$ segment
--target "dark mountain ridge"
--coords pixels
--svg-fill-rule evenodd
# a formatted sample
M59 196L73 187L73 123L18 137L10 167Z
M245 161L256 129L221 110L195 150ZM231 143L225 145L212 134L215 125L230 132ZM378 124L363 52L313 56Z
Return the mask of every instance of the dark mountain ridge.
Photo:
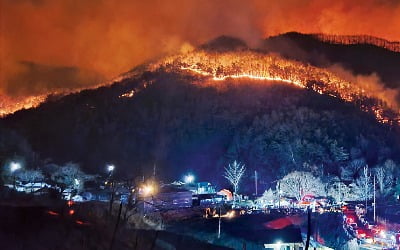
M262 49L266 51L278 53L287 58L293 59L308 63L318 67L328 67L334 64L342 64L344 68L349 69L356 74L371 75L369 74L376 73L388 88L400 88L400 53L393 51L371 44L362 43L358 44L337 44L321 41L316 35L308 34L303 34L295 32L290 32L284 34L266 39L263 44Z

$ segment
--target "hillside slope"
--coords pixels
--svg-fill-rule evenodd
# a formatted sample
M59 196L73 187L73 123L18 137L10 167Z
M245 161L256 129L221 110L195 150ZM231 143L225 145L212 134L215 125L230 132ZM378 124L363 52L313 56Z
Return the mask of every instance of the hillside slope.
M80 163L85 170L94 173L103 171L105 164L111 162L118 166L117 173L122 176L150 175L155 164L159 176L166 180L179 179L185 172L192 171L202 180L223 181L222 172L228 162L237 159L247 164L249 176L252 169L257 169L266 182L295 169L322 165L325 173L339 174L339 167L347 164L354 159L365 158L369 164L374 165L388 158L396 159L398 136L388 125L378 123L373 115L361 111L353 105L325 95L321 95L309 90L296 88L288 84L272 82L265 84L249 80L228 80L217 88L212 86L191 84L197 79L190 75L159 71L145 73L139 78L125 80L121 83L68 96L48 102L34 110L21 111L1 121L2 125L14 131L27 140L35 153L31 158L32 164L43 164L38 162L48 158L57 163L72 161ZM152 82L132 98L120 95L132 87ZM15 147L16 153L27 155L24 148Z
M388 109L384 101L376 98L373 93L367 93L359 86L341 79L325 69L315 67L248 49L241 40L226 37L213 40L194 52L170 56L136 68L117 79L114 84L65 96L50 96L46 102L34 109L22 110L0 120L0 159L3 163L13 157L20 156L26 161L28 167L39 167L51 162L62 164L70 161L79 163L85 171L92 173L103 173L108 162L117 165L116 174L125 178L152 174L155 167L158 176L165 181L177 180L190 171L196 174L199 180L208 180L218 184L225 181L222 175L225 166L235 159L247 164L249 178L256 169L265 185L291 171L300 169L311 171L320 176L338 175L354 162L364 162L372 167L391 159L399 161L399 147L398 114Z

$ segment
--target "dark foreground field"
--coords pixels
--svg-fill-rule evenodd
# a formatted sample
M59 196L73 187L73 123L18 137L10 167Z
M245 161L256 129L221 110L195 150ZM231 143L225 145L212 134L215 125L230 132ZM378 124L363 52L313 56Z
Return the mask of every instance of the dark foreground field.
M124 229L122 224L118 230L112 248L111 244L115 223L104 224L85 220L76 215L69 215L68 210L64 208L52 209L45 207L31 207L27 206L23 207L7 206L2 205L0 209L0 249L14 250L22 250L27 249L31 250L64 249L72 249L76 250L83 249L141 249L145 250L149 249L226 249L228 248L217 247L201 242L190 237L169 233L164 231L144 230L130 230Z

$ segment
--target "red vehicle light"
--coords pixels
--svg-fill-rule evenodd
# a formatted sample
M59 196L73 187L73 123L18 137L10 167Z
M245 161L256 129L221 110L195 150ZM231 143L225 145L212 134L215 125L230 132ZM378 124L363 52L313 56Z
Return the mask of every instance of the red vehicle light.
M51 215L58 216L59 214L57 212L51 211L46 212Z

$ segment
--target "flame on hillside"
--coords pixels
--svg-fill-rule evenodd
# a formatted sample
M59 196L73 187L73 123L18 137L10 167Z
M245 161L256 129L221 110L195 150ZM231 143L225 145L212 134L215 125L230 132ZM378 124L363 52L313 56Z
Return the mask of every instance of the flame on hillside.
M392 101L379 99L374 93L369 93L355 83L350 82L345 80L326 69L318 68L295 61L287 60L280 57L278 55L257 53L252 51L241 51L221 53L198 50L190 53L171 56L149 66L149 70L155 70L161 66L173 71L185 71L189 73L211 79L217 84L221 81L229 79L249 79L265 81L275 81L288 83L301 88L311 89L320 94L325 94L349 102L355 103L364 111L373 113L379 122L386 123L399 123L400 119L399 115L387 106Z
M169 56L158 61L151 63L144 70L155 71L161 68L173 72L182 72L201 77L200 81L211 80L215 83L214 87L219 87L218 82L230 79L247 79L263 81L270 83L271 81L287 83L297 87L310 89L320 94L328 95L349 102L356 104L361 110L372 113L380 123L400 124L400 117L397 111L397 106L389 108L388 103L395 103L390 100L384 100L378 97L376 93L366 91L355 83L347 81L330 71L325 69L315 67L295 61L284 59L277 55L258 53L251 50L227 52L210 52L203 50L194 50L196 51ZM45 100L47 96L43 95L19 100L17 101L4 98L0 101L0 116L12 113L19 109L35 107ZM140 86L120 94L118 98L131 98L151 84L153 81L145 82ZM107 83L102 84L102 86L120 82L125 79L137 77L142 72L143 68L139 71L135 71L124 74ZM94 88L99 87L100 85L92 87ZM396 112L391 109L395 108Z
M13 97L13 98L6 95L1 95L0 93L0 117L13 113L19 110L33 108L38 106L38 105L46 100L47 95L43 95L26 97Z
M62 96L74 93L78 93L83 90L91 89L95 89L99 87L113 84L121 81L127 77L127 74L123 74L115 78L110 81L103 83L95 85L89 88L79 88L72 90L68 90L49 93L47 94L30 96L26 97L26 96L13 97L6 95L0 94L0 118L13 113L20 110L34 108L38 107L41 104L46 101L49 96L54 95ZM132 97L134 93L133 90L125 95L121 95L124 97ZM130 77L134 76L134 73L129 74Z

